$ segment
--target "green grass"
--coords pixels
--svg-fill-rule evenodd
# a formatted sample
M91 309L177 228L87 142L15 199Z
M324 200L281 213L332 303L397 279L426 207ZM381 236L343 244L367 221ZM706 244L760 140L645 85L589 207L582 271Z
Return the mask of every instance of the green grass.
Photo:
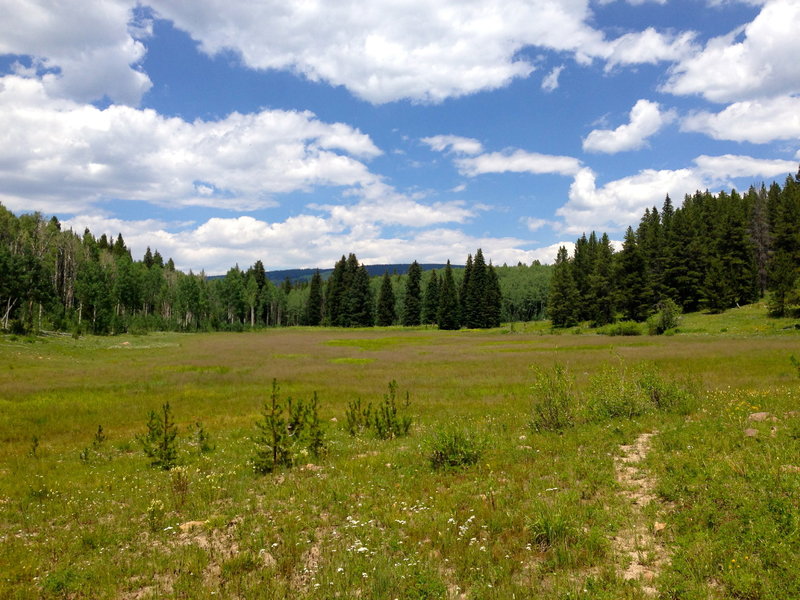
M491 331L295 329L242 334L152 334L144 337L0 339L0 597L17 598L525 598L645 598L640 583L620 579L624 558L616 555L611 540L626 526L632 510L616 482L614 457L642 431L658 431L645 464L657 481L658 502L645 508L648 518L667 523L662 539L672 558L655 583L665 598L787 598L800 596L800 569L793 557L800 551L800 416L800 378L788 357L799 354L800 332L764 318L758 306L718 315L685 315L678 335L634 338L547 334L547 326L518 324ZM263 477L253 473L255 422L276 377L283 396L307 399L317 390L328 443L327 455ZM613 393L608 364L633 367L644 361L666 381L696 390L697 402L690 414L650 409L625 412L596 390ZM577 418L568 429L536 433L530 427L537 370L549 372L558 363L574 378ZM345 431L347 403L358 398L377 406L392 379L399 383L398 401L413 418L410 436L381 441L368 432L353 438ZM135 437L145 432L147 414L169 402L179 428L180 472L152 470ZM194 436L199 420L216 450L202 454ZM432 447L453 457L451 469L431 466ZM770 411L779 421L748 422L750 412ZM368 358L353 357L353 348L370 351ZM99 424L108 439L94 444ZM744 437L748 427L758 430L757 437Z

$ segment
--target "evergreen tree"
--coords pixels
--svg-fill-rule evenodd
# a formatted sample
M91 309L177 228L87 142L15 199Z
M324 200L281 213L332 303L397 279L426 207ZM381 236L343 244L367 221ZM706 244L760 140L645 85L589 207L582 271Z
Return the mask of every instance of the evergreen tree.
M618 256L617 272L617 278L619 294L618 303L626 319L637 321L644 321L650 313L652 307L650 286L644 257L641 252L632 228L628 227L624 240L622 250Z
M613 271L613 250L608 235L604 233L598 245L597 256L593 272L589 279L590 298L588 303L589 309L589 316L594 326L602 326L613 322L615 315L615 311Z
M456 330L460 328L459 317L459 304L452 269L448 259L441 283L439 297L439 306L437 316L438 328L445 330Z
M472 262L469 280L465 288L465 296L462 306L462 324L468 328L482 328L487 327L486 321L487 317L487 266L481 249L479 247Z
M561 246L558 251L551 280L547 311L554 327L569 327L574 325L578 322L579 308L578 304L579 300L578 290L574 278L572 265L565 246Z
M459 312L458 320L461 326L467 326L466 304L467 304L468 289L470 285L471 276L473 268L473 259L471 254L469 253L465 266L458 296Z
M502 294L498 274L490 261L486 273L485 302L485 316L483 326L488 328L499 327L501 323Z
M390 276L386 270L381 281L381 285L378 297L376 325L383 327L393 325L396 318L395 303L396 301Z
M418 326L421 322L421 310L422 306L421 289L421 269L416 259L410 266L408 271L404 298L403 303L403 309L402 324L405 326Z
M306 306L304 321L307 326L317 326L322 323L323 315L322 279L318 269L314 273L311 280L309 288L309 293Z
M432 270L429 277L425 290L423 298L422 315L422 322L425 324L435 324L437 320L438 311L440 296L439 278L435 270Z
M590 300L590 292L589 279L593 269L588 239L584 233L576 242L573 254L572 265L573 277L578 295L577 307L578 311L577 317L579 321L590 319L590 312L589 308Z
M372 327L374 323L373 309L374 301L370 285L370 279L366 268L362 265L355 272L347 297L348 309L347 326L354 327Z
M325 297L324 301L325 307L325 323L331 326L343 326L346 290L346 278L347 260L343 254L341 259L335 263L334 269L327 281Z
M776 199L775 204L770 206L771 233L773 245L773 255L770 267L770 282L769 287L771 294L769 305L770 314L774 316L788 316L794 306L800 305L800 248L800 182L788 176L783 189Z

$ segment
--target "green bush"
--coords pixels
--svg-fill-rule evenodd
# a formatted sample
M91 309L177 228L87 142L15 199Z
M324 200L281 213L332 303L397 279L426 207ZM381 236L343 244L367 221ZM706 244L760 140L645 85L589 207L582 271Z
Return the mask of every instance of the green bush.
M383 401L377 408L374 414L372 423L377 437L381 439L391 439L408 435L412 421L410 415L399 415L396 403L397 389L397 383L393 380L389 385L388 393L384 395ZM408 409L409 403L409 396L406 392L406 399L404 408Z
M631 377L624 364L617 367L607 364L602 367L598 373L591 377L587 397L586 408L592 420L601 420L617 418L633 418L651 411L653 407L649 400L637 384L635 378Z
M531 411L530 427L534 432L551 431L559 431L574 426L577 401L573 391L573 380L568 374L564 366L558 364L553 367L552 373L536 367L534 383L532 387L534 402Z
M262 419L256 422L258 433L254 440L256 451L253 460L253 470L260 474L270 473L282 466L289 467L293 466L300 456L309 454L318 457L325 451L324 436L318 414L318 398L315 392L311 401L307 403L301 400L295 402L290 396L284 403L280 401L277 380L273 380L270 398L264 402L262 409Z
M162 405L160 414L154 411L150 411L147 427L147 433L137 438L142 446L144 452L151 460L151 466L165 470L169 470L177 464L178 455L177 448L177 428L174 422L170 406L168 402Z
M647 319L648 335L660 335L677 327L680 319L681 309L672 299L667 298L660 301L657 305L657 312Z
M428 442L428 458L431 465L434 469L454 468L476 464L482 456L485 446L485 440L473 430L452 426L437 429Z

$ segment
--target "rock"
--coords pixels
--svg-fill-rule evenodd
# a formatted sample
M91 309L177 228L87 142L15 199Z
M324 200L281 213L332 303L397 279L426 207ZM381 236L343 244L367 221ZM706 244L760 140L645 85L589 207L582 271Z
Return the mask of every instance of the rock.
M755 429L749 428L744 430L744 435L747 437L757 437L759 432Z
M788 465L783 465L781 466L781 470L785 472L789 472L800 473L800 467L794 465L790 465L786 464Z
M666 527L666 523L656 521L653 526L653 529L654 533L659 533L663 531Z
M201 528L205 526L207 522L205 521L189 521L180 525L179 524L179 528L183 533L188 532L196 528Z
M768 412L757 412L755 413L751 413L748 417L748 421L758 422L762 422L767 420L772 415Z

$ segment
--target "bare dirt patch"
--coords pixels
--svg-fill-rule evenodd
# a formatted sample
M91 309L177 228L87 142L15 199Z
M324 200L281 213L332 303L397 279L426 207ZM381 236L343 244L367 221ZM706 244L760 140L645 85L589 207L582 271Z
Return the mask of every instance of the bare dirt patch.
M653 584L661 568L668 560L666 549L657 536L666 528L666 524L660 522L650 523L645 516L643 508L656 499L654 492L655 482L640 465L646 456L654 433L643 433L630 445L624 445L620 447L622 454L615 462L616 478L623 490L623 494L631 503L630 522L621 529L613 541L615 553L628 559L628 563L621 575L625 580L637 580L641 582L642 590L649 596L657 596L657 591Z

